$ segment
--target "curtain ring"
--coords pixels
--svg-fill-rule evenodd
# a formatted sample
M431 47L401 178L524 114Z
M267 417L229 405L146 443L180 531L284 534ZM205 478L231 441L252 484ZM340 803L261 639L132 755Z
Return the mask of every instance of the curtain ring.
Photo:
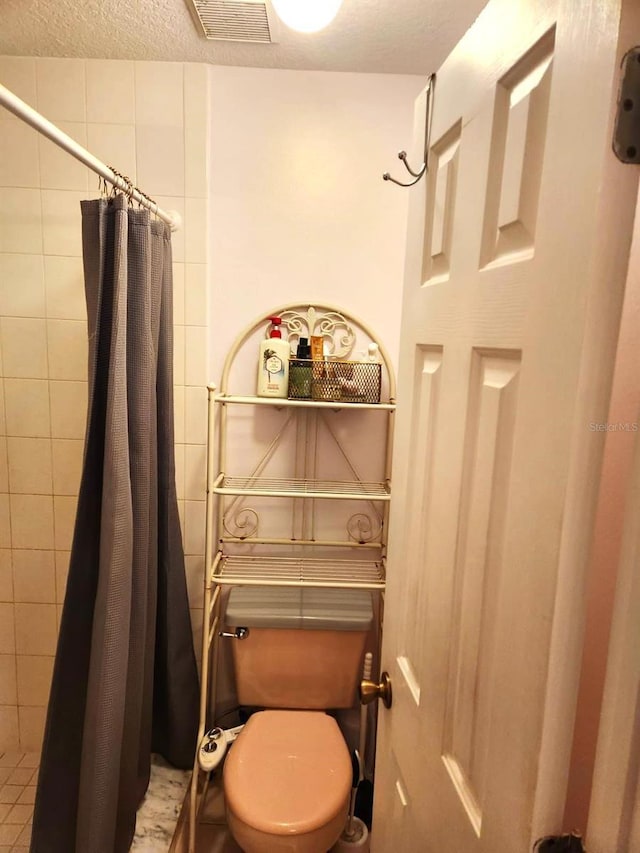
M121 175L122 178L126 185L124 192L128 199L128 207L133 208L134 201L133 198L133 194L134 186L129 176L125 175Z
M116 184L114 183L108 188L107 195L107 200L111 201L117 194L118 189ZM109 168L117 178L121 178L120 173L116 169L109 165ZM106 185L106 179L105 182Z

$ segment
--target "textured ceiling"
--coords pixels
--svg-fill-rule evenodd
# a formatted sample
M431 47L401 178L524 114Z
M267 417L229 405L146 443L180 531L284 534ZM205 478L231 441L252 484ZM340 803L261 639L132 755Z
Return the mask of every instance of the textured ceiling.
M281 24L278 44L262 45L209 41L199 35L184 0L0 0L0 54L123 59L192 61L224 65L341 71L426 74L438 67L484 6L487 0L346 0L333 23L324 32L308 35L294 33Z

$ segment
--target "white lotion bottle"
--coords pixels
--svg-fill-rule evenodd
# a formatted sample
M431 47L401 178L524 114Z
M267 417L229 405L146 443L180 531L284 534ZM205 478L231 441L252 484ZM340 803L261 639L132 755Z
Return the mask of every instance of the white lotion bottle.
M282 321L280 317L270 317L271 328L269 338L261 342L259 350L259 356L257 390L257 395L263 397L286 398L288 394L288 384L290 347L288 343L282 339L280 327Z

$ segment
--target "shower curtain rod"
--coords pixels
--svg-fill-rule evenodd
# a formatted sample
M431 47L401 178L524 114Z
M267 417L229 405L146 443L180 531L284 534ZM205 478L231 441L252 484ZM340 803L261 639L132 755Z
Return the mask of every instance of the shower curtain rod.
M170 225L172 232L177 230L183 225L179 212L164 210L106 165L0 83L0 104L88 167L108 182L122 191L139 204L149 209L163 221Z

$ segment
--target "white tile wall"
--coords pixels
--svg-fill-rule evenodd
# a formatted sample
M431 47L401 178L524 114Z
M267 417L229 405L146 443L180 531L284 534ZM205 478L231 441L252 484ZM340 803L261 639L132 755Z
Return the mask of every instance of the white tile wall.
M0 254L0 316L29 317L39 318L45 316L45 283L43 259L41 254L21 254L8 252ZM15 286L17 282L21 283L19 287Z
M31 495L11 494L10 499L11 525L11 540L13 549L54 549L53 501L52 496L32 494Z
M0 494L0 548L4 549L11 548L11 534L10 519L9 496L8 494Z
M106 164L115 168L121 173L129 177L134 183L138 183L136 168L136 134L134 125L99 122L87 124L87 144L89 150ZM94 181L93 175L89 180Z
M39 753L41 749L46 719L46 704L40 706L34 707L22 705L18 705L18 720L20 740L20 749Z
M207 227L207 200L203 198L194 198L186 197L185 202L185 258L187 262L207 263L207 242L208 238Z
M200 555L204 553L205 513L205 500L185 500L184 543L185 554L190 556L195 555Z
M135 122L135 86L134 63L130 61L93 60L86 63L87 109L86 114L88 122L123 124L133 126Z
M71 157L67 153L45 137L41 136L38 139L39 147L41 188L68 190L79 190L86 194L89 183L89 170L83 164ZM57 121L57 126L83 147L87 148L87 125L83 122L75 122Z
M83 320L48 320L46 326L46 339L48 351L48 374L51 379L70 380L86 380L88 356L87 323Z
M188 590L189 600L191 608L203 608L204 587L203 583L204 563L204 558L201 556L189 556L185 557L188 582Z
M71 549L77 505L77 496L63 496L55 495L54 500L54 538L56 550L66 551Z
M43 189L41 193L42 213L42 236L45 255L57 255L78 257L82 256L81 231L79 224L79 217L80 201L87 197L87 192L65 190Z
M184 124L184 74L182 65L169 62L137 62L135 66L135 90L136 126L173 127L182 128Z
M7 436L37 437L46 437L50 435L51 429L49 410L49 388L47 380L4 378L4 385L6 420Z
M44 284L46 295L46 316L50 318L86 320L86 308L83 283L84 279L82 259L78 257L44 256Z
M174 356L173 360L174 380L174 384L181 386L185 385L185 326L174 326Z
M69 567L70 552L66 551L55 551L55 573L56 595L56 602L59 604L63 602L65 593Z
M29 549L25 550L15 549L13 553L13 577L15 601L23 603L45 603L54 604L56 600L55 567L54 550L37 550Z
M199 326L185 326L185 385L197 386L201 387L206 385L207 379L207 365L206 361L207 343L207 332L206 328Z
M2 344L3 371L6 378L28 378L43 379L47 378L47 342L46 321L42 319L29 318L1 317L0 322L0 332Z
M56 621L55 604L15 603L15 624L16 650L18 654L45 655L55 655L56 635Z
M76 495L79 487L83 454L84 442L80 439L52 439L52 461L53 493L57 495Z
M64 597L82 463L87 397L87 325L83 283L80 200L98 195L97 177L7 112L0 117L0 749L36 750L40 747L62 601ZM207 280L207 155L208 74L206 66L126 61L0 57L1 82L107 163L127 175L164 208L180 212L185 226L173 235L174 289L176 479L187 559L187 578L196 646L200 645L204 532L204 468L206 432Z
M206 278L207 268L204 263L186 263L185 270L184 295L185 299L184 312L184 324L193 326L207 326L207 301Z
M0 78L5 86L23 100L33 107L37 107L36 88L36 59L28 57L1 56L0 61ZM14 121L19 121L18 119L7 113L7 119Z
M205 387L197 386L185 387L185 436L184 440L190 444L199 445L203 445L206 443L207 431L207 392Z
M0 252L35 254L41 254L43 235L40 190L15 187L1 187L0 192Z
M87 381L64 381L50 380L49 385L49 392L51 415L51 437L61 439L83 439L85 431L87 400Z
M4 115L0 123L0 185L30 188L38 188L40 184L40 176L38 150L38 138L27 124L14 120L6 119Z
M139 126L136 131L137 174L140 185L157 187L157 192L163 195L176 196L184 196L185 185L184 174L184 131L182 127L163 127L161 133L155 126Z
M37 706L43 706L47 703L53 668L54 657L50 656L35 655L31 656L24 656L20 655L17 659L17 685L18 701L20 705Z
M50 120L56 123L63 121L86 121L86 100L85 61L80 59L45 58L36 60L37 96L38 100L37 109Z
M32 438L11 437L7 438L8 448L9 488L12 493L49 495L53 493L52 462L51 441L47 438Z
M185 321L185 264L174 262L173 267L173 321L175 325L184 325Z
M3 751L14 749L20 738L18 724L18 710L17 705L0 705L0 747Z
M6 705L17 704L16 673L16 664L14 655L0 655L0 705Z
M202 501L205 499L206 487L206 447L201 444L186 444L185 449L185 489L184 496L187 501Z
M0 435L0 493L9 493L9 480L8 461L7 438Z
M14 603L0 603L0 653L5 654L11 654L15 653L15 628Z
M176 444L175 449L175 476L177 496L178 500L184 500L185 496L185 444Z
M12 602L14 599L13 582L12 553L10 549L0 549L0 602Z

